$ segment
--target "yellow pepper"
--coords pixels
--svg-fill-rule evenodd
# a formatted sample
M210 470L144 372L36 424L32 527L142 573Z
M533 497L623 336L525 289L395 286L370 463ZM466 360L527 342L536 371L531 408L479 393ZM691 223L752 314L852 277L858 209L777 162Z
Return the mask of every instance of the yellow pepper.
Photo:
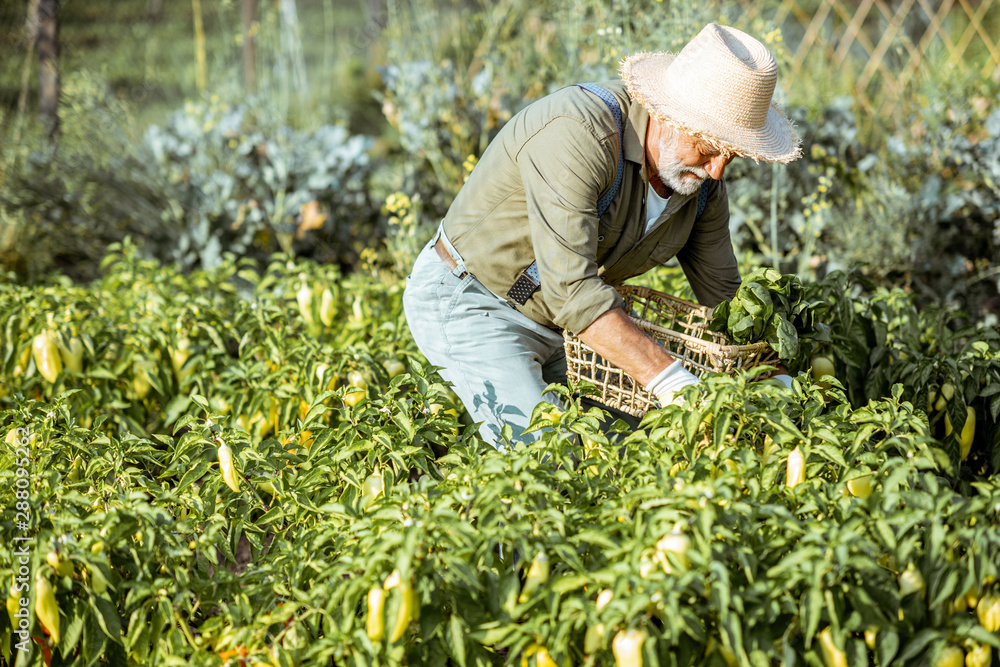
M268 420L276 435L281 428L281 406L276 397L272 396L268 408Z
M58 645L60 638L60 616L54 590L50 582L38 571L35 577L36 594L35 607L36 616L51 636L54 644Z
M81 472L85 469L85 465L81 456L77 455L74 459L70 471L67 476L67 481L70 483L75 483L79 481L81 476Z
M805 481L805 456L798 446L791 451L787 459L786 482L786 486L793 488Z
M134 397L138 400L143 400L149 393L151 389L151 385L149 377L150 362L143 360L136 360L133 365L133 370L132 387Z
M362 389L366 389L368 387L368 383L363 373L357 370L351 370L347 375L348 386L355 387Z
M367 636L373 641L378 641L383 637L384 631L383 611L385 600L385 590L376 586L369 590L367 597L368 613L366 626Z
M224 482L235 492L239 492L239 483L233 460L233 454L231 449L226 443L221 443L218 449L218 458Z
M418 613L419 602L416 593L409 580L401 580L399 586L401 597L393 627L389 639L389 643L394 643L403 637L412 621Z
M529 568L526 578L525 584L519 596L518 601L523 604L528 601L529 597L536 588L547 581L550 571L549 559L544 551L539 551L535 556Z
M975 609L978 604L979 599L975 586L966 593L964 597L967 607L971 609Z
M321 297L320 312L320 318L324 325L328 327L332 326L335 318L336 312L334 297L330 289L328 287L324 289Z
M827 375L835 377L835 366L832 359L818 354L811 359L811 368L813 377L817 382L821 389L829 389L831 385L829 383L822 381L822 378Z
M972 642L965 657L965 663L966 667L989 667L992 663L992 655L991 646L987 644L980 644Z
M989 632L994 633L1000 631L1000 596L988 594L983 596L979 601L976 607L977 614L980 624Z
M63 577L72 575L73 571L73 566L72 561L61 559L56 551L50 551L47 555L46 561L53 569L58 576Z
M172 366L175 372L179 385L182 385L187 378L193 373L194 368L189 366L185 368L186 363L190 357L190 340L186 337L181 337L177 341L175 346L170 349L170 355Z
M44 331L34 337L32 344L32 351L36 366L44 378L50 383L54 383L62 369L62 361L57 347L55 334L50 331Z
M865 498L869 496L872 490L871 479L871 475L864 475L847 481L847 487L852 496L860 498Z
M362 373L357 370L353 370L348 373L347 378L349 389L345 394L343 399L346 404L353 407L367 396L366 390L368 386L368 382Z
M822 658L826 667L848 667L846 655L835 643L830 627L827 627L819 633L819 639Z
M540 645L535 652L535 663L536 667L559 667L551 656L546 647Z
M934 408L939 411L944 409L949 401L950 402L955 393L955 388L953 384L947 381L941 388L941 391L935 403Z
M657 550L656 558L660 563L665 573L669 574L673 572L673 568L666 554L673 554L676 561L681 569L686 569L689 564L686 554L690 546L690 539L684 534L678 530L674 530L663 537L658 541L656 546Z
M301 281L301 285L296 295L297 302L299 310L303 318L309 326L313 325L314 321L311 309L312 295L312 291L308 284L306 274L302 273L299 277Z
M352 315L351 320L360 322L364 321L366 316L364 304L361 295L355 297L355 299L352 305Z
M367 509L381 495L384 493L384 483L382 474L378 471L375 471L365 479L362 486L362 508Z
M642 667L643 662L642 653L642 646L646 638L646 632L636 629L620 630L612 641L612 650L617 667Z
M975 434L976 420L976 412L971 406L967 406L967 416L961 432L958 438L961 449L961 460L966 460L969 455ZM953 426L947 413L945 415L945 431L946 435L950 435L953 430Z
M32 352L32 346L25 346L18 357L13 370L13 376L18 377L26 371L28 367Z
M933 664L933 667L963 667L965 660L965 656L964 652L960 647L953 645L947 645L941 649L936 660Z
M20 610L20 593L12 583L6 602L6 607L10 621L13 627L17 630L17 618L15 614Z
M383 363L383 367L390 379L402 373L407 369L401 360L394 358L389 358Z
M585 654L589 654L594 653L600 649L602 645L605 632L605 625L599 622L589 627L585 635L584 644L584 650Z
M918 591L923 596L925 588L925 582L920 571L919 572L911 562L904 571L899 576L900 596L901 598Z

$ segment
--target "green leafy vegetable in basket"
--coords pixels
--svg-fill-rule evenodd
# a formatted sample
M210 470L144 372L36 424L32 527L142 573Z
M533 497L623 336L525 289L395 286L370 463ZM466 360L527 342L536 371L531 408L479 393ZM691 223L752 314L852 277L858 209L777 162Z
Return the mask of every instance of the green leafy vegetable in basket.
M733 299L721 303L715 307L710 327L712 331L724 333L733 344L749 344L765 341L775 350L782 361L794 360L799 353L799 341L801 337L809 337L819 341L830 341L829 327L819 320L827 305L822 302L811 302L803 300L804 288L796 275L782 274L771 268L758 268L745 278Z

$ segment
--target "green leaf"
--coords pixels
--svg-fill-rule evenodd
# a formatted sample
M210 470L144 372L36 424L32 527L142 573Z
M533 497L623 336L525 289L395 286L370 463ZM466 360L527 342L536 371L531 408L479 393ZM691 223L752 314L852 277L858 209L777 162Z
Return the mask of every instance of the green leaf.
M192 401L208 412L211 412L209 404L206 398L198 394L191 394L190 397L191 401Z
M107 600L101 597L91 596L91 603L97 613L96 618L102 630L114 643L121 644L121 623L115 607Z
M932 642L937 639L942 639L946 637L940 630L930 628L926 628L921 630L907 643L899 654L897 659L900 663L904 663L911 658L921 655L925 648Z
M86 617L86 612L84 600L73 598L69 610L67 614L68 622L63 630L59 645L60 651L63 655L68 655L72 654L82 634Z
M181 492L194 482L202 478L212 466L212 462L205 459L200 459L193 467L188 469L177 486L175 491Z
M899 646L899 636L895 631L883 629L877 635L876 651L878 660L878 664L882 667L889 667L897 653Z
M164 425L171 425L187 410L191 400L189 396L183 394L174 397L167 406L164 416Z
M451 649L450 653L461 667L465 667L466 661L465 630L465 625L461 618L455 614L450 615L449 627L450 631Z
M584 575L566 575L556 579L550 586L550 590L555 593L561 595L581 588L592 582L592 578Z

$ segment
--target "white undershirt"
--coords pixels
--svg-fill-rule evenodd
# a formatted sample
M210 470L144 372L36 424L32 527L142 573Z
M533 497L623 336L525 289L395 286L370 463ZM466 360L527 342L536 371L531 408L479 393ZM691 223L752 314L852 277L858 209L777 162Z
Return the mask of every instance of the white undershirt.
M646 218L647 220L645 234L648 234L657 219L663 212L668 202L670 197L664 198L659 196L655 191L650 184L646 202Z

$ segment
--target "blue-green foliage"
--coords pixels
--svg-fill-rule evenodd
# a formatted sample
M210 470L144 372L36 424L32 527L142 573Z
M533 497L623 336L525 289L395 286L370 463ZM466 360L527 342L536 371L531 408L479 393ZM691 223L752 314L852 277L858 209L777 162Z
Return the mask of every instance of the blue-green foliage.
M246 106L197 108L191 105L174 113L163 127L153 126L146 131L144 143L173 194L171 213L181 227L168 258L184 265L215 266L224 249L242 255L254 254L255 248L268 251L272 235L284 250L292 249L293 239L303 241L304 234L297 235L303 205L317 200L320 209L330 215L309 245L317 241L329 245L335 259L348 260L353 238L363 242L373 235L375 207L368 194L367 181L371 171L371 138L349 135L344 127L323 125L314 131L295 131L287 127L268 128L266 123L257 122L254 112Z

